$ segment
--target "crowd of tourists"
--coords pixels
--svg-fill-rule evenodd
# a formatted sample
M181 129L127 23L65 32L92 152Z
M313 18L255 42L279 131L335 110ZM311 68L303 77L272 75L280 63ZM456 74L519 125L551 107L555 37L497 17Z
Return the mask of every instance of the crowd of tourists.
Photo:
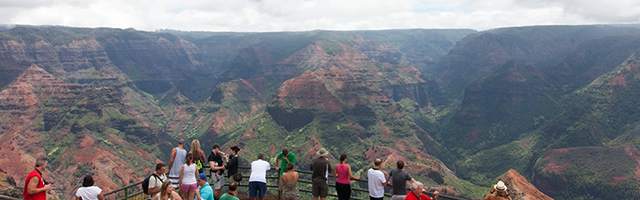
M237 182L242 179L242 174L238 172L238 153L240 149L236 146L229 147L229 156L220 150L220 145L214 144L210 154L205 161L204 153L200 148L199 140L194 140L191 144L191 149L188 153L184 148L184 140L180 140L177 147L172 150L168 169L161 163L156 166L156 175L149 178L149 193L154 200L181 199L210 200L236 200ZM433 197L427 197L424 193L426 188L403 170L405 164L402 160L397 162L397 168L387 172L380 170L382 163L381 159L375 159L374 167L368 170L368 183L370 199L384 199L384 188L389 184L393 186L392 199L407 199L426 200L437 199L439 194L436 190ZM336 191L339 200L346 200L351 199L351 189L350 180L361 180L352 174L351 167L347 163L347 154L341 154L339 163L334 168L328 158L329 152L323 148L316 152L316 157L311 162L309 168L312 172L312 195L314 200L324 200L328 195L329 176L336 178ZM283 149L276 157L276 163L275 170L279 173L278 192L283 200L300 200L300 193L297 185L300 175L295 171L296 155L287 149ZM248 187L249 197L253 200L265 198L267 187L267 172L271 170L271 164L265 160L265 154L258 153L255 161L250 162L251 171L248 181ZM202 166L206 161L210 165L209 176L205 174ZM222 194L222 188L225 182L229 182L229 193ZM407 190L407 181L411 181L411 190ZM168 170L168 175L163 177L163 172ZM222 174L227 171L226 177ZM179 193L174 192L177 188Z
M188 153L184 148L185 140L180 139L177 147L172 149L169 164L157 163L153 174L143 181L143 191L152 200L238 200L237 193L238 182L242 180L242 175L238 170L239 159L238 157L239 147L233 146L228 149L228 154L220 150L219 144L214 144L208 158L201 148L198 140L194 140L191 144L191 149ZM371 200L382 200L385 194L384 188L388 185L392 186L392 195L391 200L426 200L437 199L439 195L438 191L433 191L433 198L425 195L426 188L404 170L405 162L397 160L396 167L388 172L381 170L382 159L374 159L374 167L367 170L369 196ZM313 200L324 200L328 195L329 175L336 179L335 188L339 200L351 200L351 180L360 180L359 176L353 176L350 165L347 164L347 154L342 154L339 158L339 163L333 168L328 158L329 152L322 147L317 152L309 167L312 172L312 192ZM300 175L295 171L296 155L284 148L276 157L276 170L280 175L278 182L279 194L283 200L300 200L300 195L297 183ZM267 187L266 173L271 169L270 163L266 161L264 154L259 153L256 160L250 163L251 171L248 182L249 197L253 200L264 200ZM46 200L46 191L50 190L52 182L46 181L42 176L42 171L46 170L47 158L37 158L34 170L27 177L23 196L25 200ZM94 185L93 176L88 175L83 178L82 186L75 191L76 200L104 200L102 190ZM510 200L504 183L500 180L493 188L484 200L505 200L504 195ZM228 192L222 195L222 188L228 181ZM204 163L209 163L209 170L204 169ZM411 190L406 190L408 184Z

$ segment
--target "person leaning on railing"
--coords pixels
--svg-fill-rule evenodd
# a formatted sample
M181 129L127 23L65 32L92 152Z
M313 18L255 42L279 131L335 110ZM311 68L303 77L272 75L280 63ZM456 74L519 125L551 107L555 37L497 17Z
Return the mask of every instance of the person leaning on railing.
M405 165L404 161L397 161L396 165L397 167L396 169L392 169L389 173L390 178L389 178L388 182L392 185L392 196L391 200L400 200L405 199L407 195L406 182L407 181L415 182L416 180L412 178L410 174L405 171L403 171L403 169Z
M294 170L295 164L293 163L288 163L286 166L285 171L280 177L279 186L282 190L281 195L282 193L282 200L297 200L300 198L298 186L297 188L297 182L299 178L299 174Z
M313 200L317 200L319 196L319 199L324 200L328 195L328 174L333 170L329 161L327 157L330 153L324 148L322 148L316 152L317 157L311 161L310 169L312 172L312 192Z
M258 153L258 160L251 162L251 172L249 180L249 192L250 197L254 200L259 199L263 200L266 193L267 186L266 185L267 182L266 177L266 172L270 170L270 164L264 160L264 156L262 153Z
M388 181L389 176L387 172L380 170L381 168L382 160L378 158L377 157L374 161L374 167L368 170L367 173L368 181L368 185L370 200L382 200L384 196L384 187L386 187L388 183L387 179Z
M346 164L347 158L347 154L342 154L339 159L340 159L340 164L336 165L333 177L336 178L336 186L335 186L338 198L338 200L349 200L351 195L351 189L350 180L360 180L360 177L354 177L351 170L350 165Z

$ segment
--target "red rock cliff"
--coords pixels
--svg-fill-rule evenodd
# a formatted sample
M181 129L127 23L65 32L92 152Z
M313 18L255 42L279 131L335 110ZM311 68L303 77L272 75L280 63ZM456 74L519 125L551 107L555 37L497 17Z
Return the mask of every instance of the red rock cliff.
M507 185L509 193L513 200L552 200L552 198L541 192L534 186L524 177L515 170L511 169L498 178L498 179L502 181Z

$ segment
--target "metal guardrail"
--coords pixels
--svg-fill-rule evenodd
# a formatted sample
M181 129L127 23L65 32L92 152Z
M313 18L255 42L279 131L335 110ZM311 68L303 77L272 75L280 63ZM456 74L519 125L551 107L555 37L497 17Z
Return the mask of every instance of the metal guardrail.
M115 190L109 192L104 194L105 200L121 200L132 199L136 197L143 196L139 199L147 199L144 197L149 196L145 194L144 195L141 187L142 181L136 183L134 183ZM121 191L124 195L118 195Z
M369 199L368 197L369 190L356 187L355 188L353 183L352 186L352 191L362 192L367 194L367 196L363 199L356 197L351 197L352 200L362 200ZM438 199L460 200L468 200L470 199L458 197L445 195L439 195ZM301 170L296 170L296 172L304 174L308 174L311 175L312 173L311 171ZM353 180L351 181L366 183L368 184L368 180L364 179L359 179L361 180ZM311 181L302 180L298 180L299 183L306 183L311 184ZM384 196L389 198L393 195L389 193L385 193ZM335 184L329 184L328 186L331 188L335 188ZM329 193L329 196L336 197L338 196L335 194ZM433 192L426 192L424 193L433 196ZM305 189L304 192L311 193L311 191ZM387 186L384 188L392 188L392 186ZM299 188L300 192L303 192L303 190ZM331 177L334 175L330 174L329 176Z
M142 194L141 183L143 182L137 182L104 194L106 200L117 200L140 199L146 199L148 195ZM368 189L358 188L360 187L354 187L360 183L368 183L368 180L360 179L362 180L353 180L357 183L352 184L352 191L367 194L368 197ZM440 194L438 199L457 200L469 200L466 198L444 195ZM248 187L248 183L244 184L242 182L246 182L249 178L248 173L243 173L243 181L238 183L238 187ZM271 168L271 172L275 172L276 176L266 176L267 180L279 180L279 173L274 169L276 168ZM312 171L300 170L295 170L300 174L308 175L312 175ZM310 194L312 191L305 189L299 187L299 192ZM299 179L298 182L301 183L311 185L311 181ZM364 200L369 198L367 197L363 198L355 197L352 195L351 200ZM276 181L276 185L271 185L267 184L267 188L278 188L277 181ZM250 170L250 166L239 166L239 169ZM391 194L385 192L385 197L391 198ZM332 197L337 197L337 195L333 193L327 194ZM329 184L328 186L331 188L335 188L335 184ZM430 191L425 193L429 195L434 195ZM203 166L203 168L209 168L209 166ZM228 186L227 182L224 186ZM117 195L122 192L124 194ZM361 194L360 196L365 196ZM208 176L210 175L206 173ZM389 188L390 186L386 186Z
M270 171L272 171L277 175L275 176L268 176L265 178L272 180L279 180L280 178L279 172L274 169L276 168L271 168ZM300 170L296 170L299 174L312 175L312 171ZM361 192L366 192L368 195L368 190L359 188L357 187L352 187L353 192L354 191ZM308 184L309 186L313 183L311 182L312 181L299 179L297 182L299 183ZM311 194L312 192L311 190L305 189L298 187L299 188L299 192L304 193ZM364 200L369 198L365 198L351 197L352 200ZM251 168L247 166L239 166L239 169L243 169L247 170ZM268 189L269 188L278 188L278 185L271 185L267 184ZM238 186L241 187L248 187L248 184L243 184L239 183ZM331 193L329 193L328 196L335 197L337 197L337 194ZM335 184L328 184L329 188L335 188ZM248 176L243 175L243 180L250 177ZM358 180L362 182L368 182L365 180ZM332 177L332 174L330 174L330 177ZM226 187L229 184L225 184Z
M9 196L4 195L0 195L0 199L7 200L21 200L21 199Z

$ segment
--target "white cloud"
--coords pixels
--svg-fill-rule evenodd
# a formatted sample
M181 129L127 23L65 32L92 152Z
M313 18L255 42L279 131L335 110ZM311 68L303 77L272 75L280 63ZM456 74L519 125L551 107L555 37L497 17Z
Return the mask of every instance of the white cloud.
M185 0L181 1L169 0L55 0L0 0L0 24L60 25L82 27L100 27L135 28L141 30L174 29L181 30L228 31L295 31L320 29L333 30L425 28L471 28L479 30L511 26L566 24L625 23L640 23L640 1L626 0L615 1L591 0L435 0L428 1L414 0L279 0Z

